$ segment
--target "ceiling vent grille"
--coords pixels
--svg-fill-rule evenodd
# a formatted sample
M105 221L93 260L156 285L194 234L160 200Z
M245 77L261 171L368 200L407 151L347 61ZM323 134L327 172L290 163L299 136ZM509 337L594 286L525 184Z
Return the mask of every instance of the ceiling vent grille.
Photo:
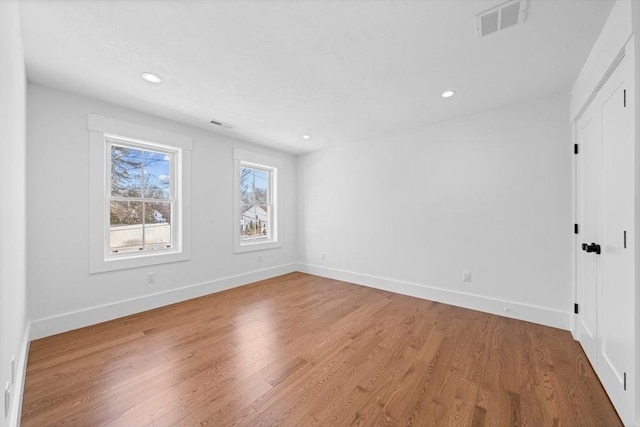
M476 19L477 37L480 38L520 23L525 21L527 10L527 0L511 0L497 6L482 12L476 15Z

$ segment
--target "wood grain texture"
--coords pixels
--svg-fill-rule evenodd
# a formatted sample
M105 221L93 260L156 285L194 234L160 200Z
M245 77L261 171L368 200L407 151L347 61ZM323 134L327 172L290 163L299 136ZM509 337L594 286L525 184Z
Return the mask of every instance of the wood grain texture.
M61 425L84 426L452 426L618 426L622 425L582 350L566 331L299 273L294 273L32 342L29 354L21 423L24 427Z

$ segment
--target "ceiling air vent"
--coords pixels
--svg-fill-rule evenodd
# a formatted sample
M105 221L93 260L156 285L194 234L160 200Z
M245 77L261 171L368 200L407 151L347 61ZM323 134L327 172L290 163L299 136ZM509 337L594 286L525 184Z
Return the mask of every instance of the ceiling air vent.
M511 0L497 6L482 12L476 15L477 34L478 38L483 37L498 31L523 22L525 21L527 9L527 0Z

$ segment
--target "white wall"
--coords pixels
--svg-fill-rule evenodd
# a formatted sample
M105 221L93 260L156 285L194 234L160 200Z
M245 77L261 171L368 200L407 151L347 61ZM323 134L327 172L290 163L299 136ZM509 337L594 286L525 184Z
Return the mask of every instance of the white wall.
M25 118L26 84L23 49L19 16L16 0L0 0L0 191L0 383L1 387L0 412L0 426L16 425L19 409L17 395L21 394L20 372L25 363L26 341L26 313L25 192ZM17 362L15 384L10 385L12 394L10 418L5 417L4 396L5 385L11 382L11 358L14 354Z
M294 156L282 153L91 99L31 84L28 89L27 199L28 213L28 282L32 337L42 336L216 291L228 287L291 271L295 268L296 249L295 245L296 165ZM87 116L89 112L172 132L193 138L192 165L192 231L190 261L89 275L88 240L88 146ZM240 147L283 159L281 201L283 248L240 254L233 254L233 227L237 226L237 219L233 217L233 161L232 152L234 147ZM147 271L155 272L157 282L153 285L146 284Z
M568 95L553 97L404 131L345 147L308 154L299 159L299 248L306 271L533 321L569 329L570 312L572 308L571 257L572 218L571 203L571 140L568 119ZM463 269L472 272L472 284L462 284Z

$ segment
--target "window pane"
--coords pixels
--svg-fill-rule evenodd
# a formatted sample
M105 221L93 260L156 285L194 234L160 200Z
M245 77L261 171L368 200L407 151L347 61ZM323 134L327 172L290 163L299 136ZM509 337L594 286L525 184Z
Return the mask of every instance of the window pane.
M154 202L152 203L145 203L145 215L144 238L145 249L153 249L166 248L171 246L171 202Z
M170 191L171 187L171 156L163 153L144 151L144 198L167 199L171 197Z
M110 216L109 245L111 253L117 253L141 250L143 243L143 204L140 202L134 202L112 201L110 204Z
M141 197L141 192L142 168L143 152L137 149L113 145L111 147L111 195L130 197Z
M269 217L270 183L270 171L243 166L241 169L240 189L241 193L241 200L240 237L242 241L261 239L270 239Z
M241 167L241 199L242 203L250 205L261 205L266 206L269 202L269 188L270 172L265 170L257 169L246 167Z
M240 237L242 241L261 239L268 239L270 236L269 211L271 206L265 205L243 205L241 212L241 230Z

